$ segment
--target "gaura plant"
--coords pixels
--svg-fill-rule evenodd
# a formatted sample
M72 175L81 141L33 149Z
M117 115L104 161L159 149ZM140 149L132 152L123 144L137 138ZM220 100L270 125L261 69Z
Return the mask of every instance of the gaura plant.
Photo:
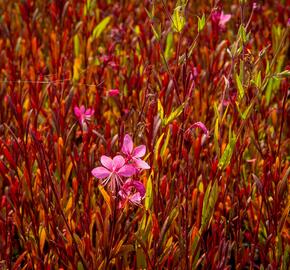
M146 145L140 145L134 148L132 139L130 135L126 134L124 137L123 144L121 150L125 157L125 158L121 155L116 155L113 159L107 156L102 155L100 161L103 166L96 167L92 171L93 176L99 179L102 179L102 185L108 185L109 189L114 195L118 194L122 200L127 200L131 203L136 205L140 204L145 195L145 188L142 182L138 181L138 177L141 171L145 169L150 169L150 167L145 161L141 159L146 153Z

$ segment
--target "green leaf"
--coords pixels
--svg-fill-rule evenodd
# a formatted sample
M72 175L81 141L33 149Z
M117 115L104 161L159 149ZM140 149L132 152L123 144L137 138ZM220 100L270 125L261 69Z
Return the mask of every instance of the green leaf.
M216 180L211 188L211 184L209 184L206 190L206 191L203 202L202 213L202 219L201 224L200 233L207 227L212 217L214 211L215 205L217 201L218 197L218 185Z
M81 59L80 57L76 57L74 60L73 73L73 81L76 82L80 79L81 65Z
M146 257L144 252L141 246L137 241L136 244L136 255L137 265L137 269L147 269Z
M239 72L240 70L239 77L241 82L243 82L244 78L244 62L242 59L240 62Z
M79 261L77 265L77 270L84 270L84 269L83 265L81 261Z
M261 88L262 84L261 75L261 71L259 71L258 74L256 74L255 78L254 83L257 88Z
M233 136L228 144L225 149L220 160L219 161L218 166L221 170L225 168L229 163L230 162L237 139L235 135L233 135Z
M150 175L148 180L147 181L146 186L146 190L145 205L145 209L148 210L151 208L153 200L152 183L152 177L153 171Z
M200 247L199 249L198 245L200 238L200 236L198 235L197 234L194 238L194 239L191 250L192 250L192 254L196 254L193 261L192 265L192 269L197 269L196 265L198 261L198 260L200 257ZM197 247L198 249L196 252Z
M255 103L251 103L247 108L242 114L242 119L245 120L249 117L250 113L251 110L254 104Z
M282 268L280 269L287 269L287 264L289 268L289 264L290 250L290 245L288 244L286 244L286 248L285 246L282 262Z
M216 117L219 118L220 121L220 115L217 103L218 102L214 101L213 107L215 114Z
M172 27L175 31L179 33L181 32L185 25L184 8L184 6L176 6L176 8L174 10L172 17Z
M219 141L218 143L219 135L219 118L217 117L216 119L214 131L214 142L215 150L218 156L220 156Z
M245 27L241 24L238 31L238 35L244 44L247 40L247 37Z
M155 10L154 1L152 5L151 4L152 8L151 12L145 8L145 10L147 14L151 21L152 20L153 20L155 12Z
M244 89L239 76L237 73L236 76L235 75L238 90L239 100L243 98L244 96Z
M172 32L169 32L166 39L166 46L164 54L166 60L170 59L172 55L173 36Z
M163 157L166 149L168 145L170 136L170 131L171 131L169 127L168 129L165 141L162 147L160 152L161 156L162 157Z
M158 159L159 150L161 142L164 136L164 133L162 133L160 137L158 139L155 145L154 150L154 160L157 161Z
M94 28L93 33L92 35L93 39L98 38L105 29L110 21L112 17L108 16L107 17L102 20L102 21L98 23L98 25Z
M164 222L161 228L160 233L159 239L158 242L162 247L164 240L166 241L166 233L170 227L171 225L175 220L178 216L179 215L179 211L177 207L175 208L173 208L173 209L167 217Z
M164 110L161 102L159 98L158 100L157 108L158 110L159 116L162 122L163 122L164 118Z
M237 110L238 110L240 116L242 117L242 113L240 109L239 104L238 102L235 102Z
M153 11L151 14L150 11L145 8L145 10L147 14L148 18L149 17L152 21L154 16Z
M202 18L198 17L198 32L201 32L203 29L205 25L205 15L203 14Z
M247 119L252 108L254 104L255 103L251 103L244 112L241 111L239 105L237 101L236 103L237 109L239 113L239 114L243 120L246 120Z
M157 40L159 41L161 37L161 24L158 24L156 29L154 26L154 25L151 24L151 27L154 35L156 39Z
M270 79L269 79L265 93L266 100L266 104L268 105L271 99L272 94L274 87L274 79L272 78Z
M80 48L79 38L77 34L75 34L73 39L74 43L74 51L75 57L78 57L80 53L80 49L79 46Z
M172 121L178 117L182 112L184 108L185 104L184 102L183 104L182 104L176 109L172 112L171 113L165 120L164 123L165 126L169 124Z

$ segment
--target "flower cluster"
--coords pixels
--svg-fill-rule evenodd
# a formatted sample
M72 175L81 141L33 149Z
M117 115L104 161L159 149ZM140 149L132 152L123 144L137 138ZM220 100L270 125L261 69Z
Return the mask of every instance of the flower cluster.
M143 184L138 179L138 174L144 169L150 169L150 167L145 161L141 159L146 153L146 145L141 145L134 148L132 139L130 135L126 134L124 137L123 144L121 149L122 155L117 155L113 158L103 155L100 159L102 166L97 167L92 170L92 174L97 178L102 180L102 185L108 185L113 194L117 194L121 199L121 207L127 201L135 205L140 205L142 200L145 195L145 188ZM125 181L124 178L128 178Z

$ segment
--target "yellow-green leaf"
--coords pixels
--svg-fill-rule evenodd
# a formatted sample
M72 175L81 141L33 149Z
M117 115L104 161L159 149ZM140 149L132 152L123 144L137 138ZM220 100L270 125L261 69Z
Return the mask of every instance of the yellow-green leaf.
M201 231L207 227L212 217L214 211L215 205L217 201L218 195L218 185L216 180L211 188L211 184L209 184L206 190L206 191L203 202L202 211L202 218L200 231Z
M176 109L172 112L171 113L168 117L164 119L164 124L165 126L169 124L172 121L178 117L182 112L184 108L185 104L184 102L182 105L181 105Z
M226 147L226 148L223 153L221 159L219 161L218 165L219 169L224 169L229 163L230 162L237 139L235 135L234 134L230 141Z
M159 150L161 142L164 136L164 133L162 133L160 137L158 139L155 145L154 150L154 158L156 162L158 159Z
M172 55L173 38L173 36L172 32L169 32L166 39L166 46L164 54L166 60L170 59Z
M102 20L102 21L98 23L98 25L94 28L93 33L92 35L93 39L98 38L105 29L110 21L112 17L108 16L107 17Z
M164 110L162 105L160 99L158 99L158 103L157 106L159 107L157 107L160 119L161 119L162 122L164 118Z
M238 94L239 100L243 98L244 96L244 89L242 83L238 74L236 74L236 81L238 90Z
M152 183L152 173L151 173L148 180L147 179L146 190L145 205L145 209L148 210L151 208L153 200Z
M162 147L160 152L161 156L162 157L163 157L166 149L168 145L170 136L170 130L168 127L168 129L165 141Z
M218 155L218 156L220 155L219 144L218 140L219 138L219 118L217 117L216 119L214 131L214 144L216 152Z
M78 57L74 59L73 74L73 81L75 82L79 80L80 78L81 65L81 61L80 57Z
M78 57L80 53L80 45L79 38L77 34L75 34L73 39L74 43L74 51L75 57Z
M183 6L177 6L174 10L172 17L172 27L175 31L179 33L181 32L185 25L184 8Z
M205 25L205 15L203 14L202 18L198 17L198 32L202 31Z

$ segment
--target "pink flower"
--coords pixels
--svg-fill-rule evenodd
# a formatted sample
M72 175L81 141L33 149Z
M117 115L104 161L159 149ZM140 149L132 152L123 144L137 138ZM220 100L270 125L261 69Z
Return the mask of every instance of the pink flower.
M128 177L132 176L135 172L135 168L131 165L126 165L125 163L125 159L120 155L115 156L112 160L109 156L102 155L104 156L101 156L101 162L103 166L97 167L92 170L92 173L96 178L103 179L102 184L105 185L109 183L110 189L114 192L116 191L116 187L119 188L123 183L123 181L121 177Z
M126 134L124 137L123 145L121 150L127 157L129 161L132 160L132 162L135 167L139 169L150 169L150 166L144 161L140 159L140 158L144 156L146 152L146 147L145 145L141 145L134 148L133 147L133 143L132 139L130 135Z
M209 132L205 125L201 122L196 122L187 129L186 133L191 132L189 131L193 128L197 128L197 127L202 129L202 130L207 137L209 137Z
M120 95L119 94L119 89L111 89L108 91L108 95L111 97Z
M87 109L82 105L80 108L76 106L74 107L74 111L75 115L78 119L79 122L82 127L84 127L85 123L85 121L89 121L93 115L94 114L94 110L89 108Z
M122 198L122 203L121 201L120 207L123 207L124 205L127 201L135 205L140 205L143 198L144 198L145 194L145 189L144 185L140 181L136 181L129 179L124 183L124 184L121 189L118 193L121 198Z
M224 14L223 11L222 11L217 10L212 12L212 17L211 15L212 22L215 26L218 25L219 29L223 31L225 30L226 23L231 19L231 14Z

